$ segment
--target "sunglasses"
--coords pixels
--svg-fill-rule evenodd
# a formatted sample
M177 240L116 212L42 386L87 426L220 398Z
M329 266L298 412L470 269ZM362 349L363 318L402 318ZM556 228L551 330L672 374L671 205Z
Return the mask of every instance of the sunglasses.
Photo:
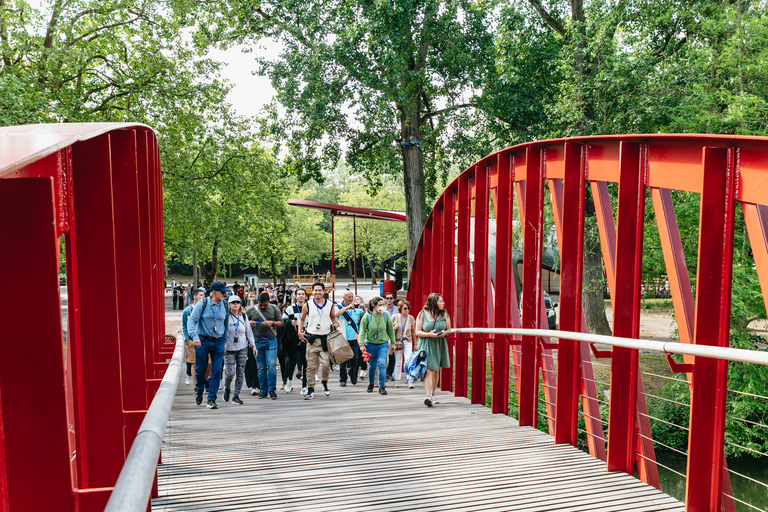
M406 310L410 310L410 309L409 307L405 307L405 306L401 309Z
M386 300L392 300L395 298L391 297L386 297Z

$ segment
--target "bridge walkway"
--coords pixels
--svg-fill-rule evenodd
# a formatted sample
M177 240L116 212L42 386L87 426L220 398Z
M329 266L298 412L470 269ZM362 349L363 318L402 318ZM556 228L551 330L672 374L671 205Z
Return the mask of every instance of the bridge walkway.
M439 511L511 510L520 511L684 511L682 503L625 474L604 472L604 463L568 445L554 445L552 437L529 427L519 427L513 418L491 414L489 409L438 391L440 403L431 408L424 407L422 389L388 388L389 395L367 394L365 384L341 388L334 382L330 398L317 393L312 401L304 401L297 391L287 394L280 391L277 401L246 395L242 407L218 400L219 410L194 405L192 388L180 383L163 445L162 464L158 468L159 496L151 502L153 511L222 511L226 510L299 511L378 510Z

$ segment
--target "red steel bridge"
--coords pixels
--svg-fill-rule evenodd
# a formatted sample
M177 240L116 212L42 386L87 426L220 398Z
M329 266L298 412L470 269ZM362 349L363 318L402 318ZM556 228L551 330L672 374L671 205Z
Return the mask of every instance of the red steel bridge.
M690 390L685 506L688 511L734 510L740 498L733 495L724 454L729 364L768 364L765 351L729 349L734 217L741 207L764 298L768 295L768 138L698 135L625 135L562 139L522 144L485 157L461 174L439 197L424 228L407 294L416 309L432 291L443 294L459 334L450 338L452 367L441 372L441 389L485 405L487 369L491 375L491 411L496 414L515 412L523 428L545 420L554 445L577 445L581 415L590 454L610 472L627 473L658 489L658 467L638 357L639 349L684 354L683 364L668 358L673 372L684 373ZM8 284L2 308L6 324L34 331L33 352L28 338L0 343L0 510L146 510L151 496L158 496L156 468L177 385L183 344L164 335L162 188L157 140L149 127L132 124L55 124L0 128L0 264ZM645 209L649 193L659 233L681 343L641 341L639 327ZM596 214L613 313L613 338L585 336L582 289L585 214L591 200ZM546 331L541 271L546 193L550 194L561 264L559 331ZM695 298L683 252L672 199L674 189L701 195ZM520 222L522 239L522 304L518 307L512 269L513 222ZM66 251L68 313L66 329L62 324L58 275L61 239ZM609 396L598 394L593 364L610 364ZM30 378L44 377L44 396L27 393ZM18 302L32 290L35 307L22 307ZM600 402L610 404L607 425L600 419ZM489 230L495 229L495 250L489 255ZM613 182L619 191L613 204L608 188Z

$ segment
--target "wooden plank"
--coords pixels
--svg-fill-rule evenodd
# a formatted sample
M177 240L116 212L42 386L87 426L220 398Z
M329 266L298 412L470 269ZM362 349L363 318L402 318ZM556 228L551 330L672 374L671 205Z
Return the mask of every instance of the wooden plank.
M389 396L365 393L364 384L333 390L331 397L318 396L312 401L305 401L298 393L281 393L276 401L243 395L244 405L236 406L220 401L218 411L195 406L190 387L180 384L163 447L163 464L158 468L159 496L152 503L154 510L194 512L230 510L289 511L387 510L432 511L518 510L683 511L683 504L623 473L606 473L604 463L568 445L553 445L553 438L531 427L519 427L514 419L492 414L486 407L469 405L469 400L442 393L439 404L426 409L421 389L388 388Z

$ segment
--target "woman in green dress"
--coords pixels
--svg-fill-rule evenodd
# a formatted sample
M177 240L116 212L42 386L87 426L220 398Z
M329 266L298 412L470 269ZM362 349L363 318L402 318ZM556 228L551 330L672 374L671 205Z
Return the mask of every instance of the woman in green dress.
M416 350L425 350L426 356L427 370L423 381L426 397L424 401L425 405L429 407L438 402L435 394L440 368L449 368L450 364L448 348L446 337L450 332L450 318L445 308L445 303L441 295L437 293L433 293L428 296L426 303L416 319L415 334L419 338Z

